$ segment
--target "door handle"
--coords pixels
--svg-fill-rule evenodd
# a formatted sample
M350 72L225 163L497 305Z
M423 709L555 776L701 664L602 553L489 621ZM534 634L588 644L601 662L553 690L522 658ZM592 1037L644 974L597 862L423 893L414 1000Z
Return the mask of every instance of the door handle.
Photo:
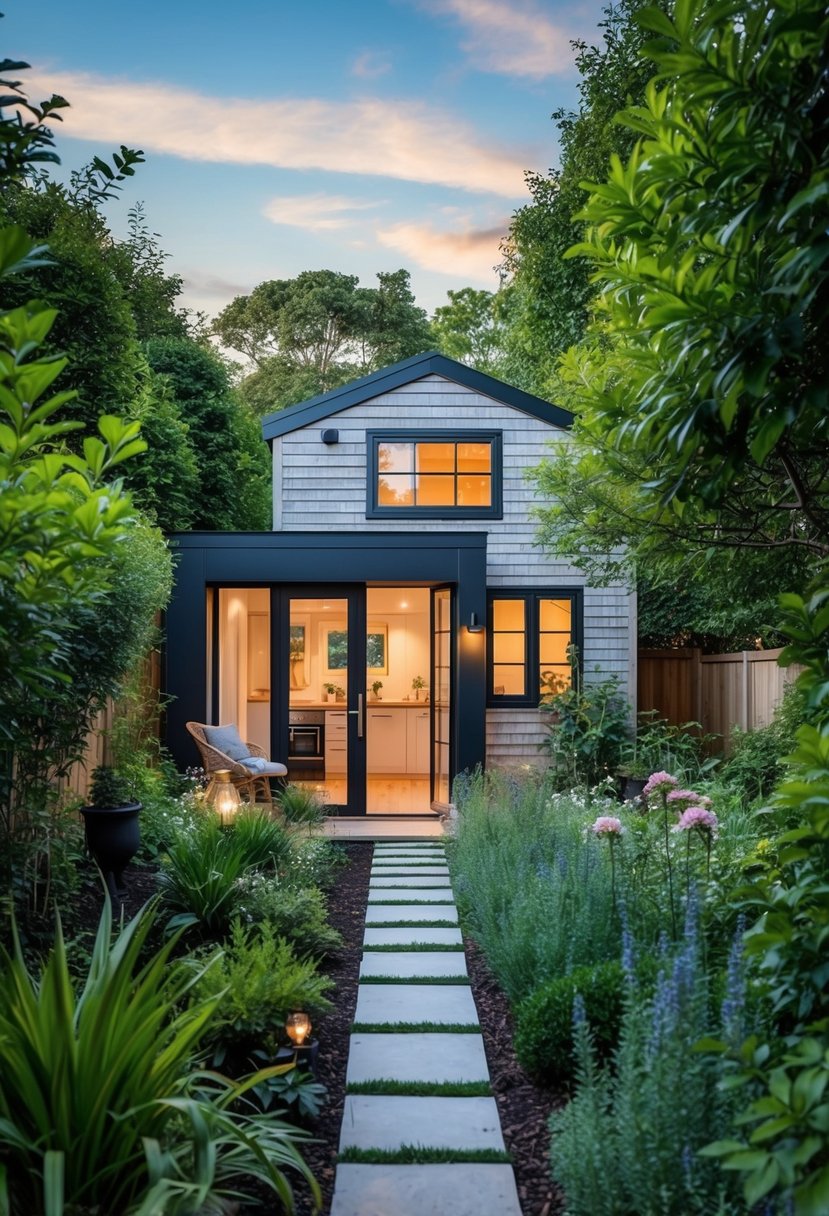
M357 731L357 737L361 739L364 735L364 722L363 707L364 697L361 692L358 696L358 708L355 710L349 710L347 713L358 716Z

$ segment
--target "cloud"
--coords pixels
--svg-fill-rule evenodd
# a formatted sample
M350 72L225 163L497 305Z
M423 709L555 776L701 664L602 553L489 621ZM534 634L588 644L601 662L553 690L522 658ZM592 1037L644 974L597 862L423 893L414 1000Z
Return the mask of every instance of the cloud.
M359 223L359 217L353 213L375 208L382 205L382 200L368 201L319 193L314 195L282 196L272 198L263 209L263 214L275 224L288 225L311 231L342 229Z
M71 109L65 111L62 135L109 144L121 144L200 161L369 175L446 186L516 198L524 195L523 168L537 159L532 150L501 146L483 139L471 126L450 113L425 103L367 98L349 102L306 99L238 100L207 96L166 84L139 83L85 74L34 75L28 84L30 94L56 91L71 99Z
M422 0L425 7L436 14L455 19L467 33L461 45L474 66L486 72L537 79L570 71L573 65L573 52L570 46L572 31L552 21L533 0L464 0Z
M426 269L494 286L495 266L502 260L499 246L509 227L509 218L505 217L502 224L486 229L475 229L470 227L460 230L439 229L430 224L402 223L384 229L380 227L376 233L378 241L387 247L399 250L418 265Z
M351 73L356 77L364 79L374 79L384 75L391 71L392 65L391 60L385 53L369 50L365 50L351 63Z

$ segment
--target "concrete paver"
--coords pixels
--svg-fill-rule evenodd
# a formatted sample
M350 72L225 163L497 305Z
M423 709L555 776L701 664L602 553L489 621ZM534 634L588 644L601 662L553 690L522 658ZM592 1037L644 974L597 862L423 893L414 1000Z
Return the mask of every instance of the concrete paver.
M449 872L424 874L414 871L405 874L396 872L390 876L385 876L382 872L376 873L372 871L369 884L370 890L392 888L402 886L412 888L418 887L427 888L443 885L436 880L444 878L448 887Z
M384 1166L380 1165L342 1164L338 1166L331 1216L522 1216L512 1169L508 1164L458 1164Z
M422 1034L398 1034L388 1033L370 1034L356 1033L351 1038L347 1075L348 1083L376 1080L392 1080L404 1082L477 1082L490 1080L482 1036L470 1033L459 1034L430 1032Z
M392 887L379 890L369 889L368 904L388 903L392 901L410 900L414 902L423 901L441 903L452 903L452 889L448 886L435 886L416 890Z
M467 976L467 970L464 952L460 951L419 952L366 952L361 960L360 976L423 977Z
M462 936L459 928L404 926L397 927L366 927L363 942L364 947L393 945L397 946L420 945L462 945Z
M404 924L409 921L430 920L438 920L458 924L458 914L454 903L431 903L427 906L421 904L387 905L369 903L367 908L366 925L377 923Z
M385 1149L397 1149L406 1144L445 1149L486 1149L505 1150L495 1098L490 1097L460 1098L351 1094L346 1096L340 1140L340 1152L349 1147Z
M359 1023L373 1024L401 1022L412 1023L424 1022L478 1024L478 1016L469 985L433 985L426 984L363 984L359 986L354 1020Z

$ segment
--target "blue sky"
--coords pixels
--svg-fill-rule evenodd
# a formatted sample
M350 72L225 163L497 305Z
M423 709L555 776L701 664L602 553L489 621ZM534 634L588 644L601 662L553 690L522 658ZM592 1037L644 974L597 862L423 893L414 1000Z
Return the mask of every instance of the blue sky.
M184 303L212 314L260 281L324 267L356 275L370 287L378 271L408 268L418 302L431 313L452 287L497 287L498 246L513 211L527 199L522 173L557 163L553 109L575 104L577 79L570 39L597 40L602 0L573 4L542 0L317 0L288 5L281 0L170 0L128 5L121 0L81 0L37 5L10 0L1 27L6 55L30 62L29 92L39 98L56 90L71 102L57 140L65 167L73 168L122 144L143 149L148 160L108 213L115 234L123 231L129 206L143 199L149 223L170 256L168 267L185 278Z

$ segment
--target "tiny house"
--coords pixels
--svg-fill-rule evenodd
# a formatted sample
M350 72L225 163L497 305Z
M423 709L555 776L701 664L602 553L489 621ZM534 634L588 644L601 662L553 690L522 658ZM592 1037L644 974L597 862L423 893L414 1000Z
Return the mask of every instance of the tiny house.
M413 358L264 418L263 433L273 459L273 531L269 533L184 533L172 537L177 553L176 588L167 614L166 691L173 698L167 711L167 744L181 765L195 761L185 721L236 722L242 735L288 765L290 778L311 784L335 814L432 814L450 803L453 776L476 766L538 765L546 726L538 703L543 691L570 681L567 648L576 645L585 673L617 674L630 700L635 686L636 599L622 586L589 589L581 572L537 547L526 469L539 461L550 439L566 441L572 418L566 411L434 352Z

